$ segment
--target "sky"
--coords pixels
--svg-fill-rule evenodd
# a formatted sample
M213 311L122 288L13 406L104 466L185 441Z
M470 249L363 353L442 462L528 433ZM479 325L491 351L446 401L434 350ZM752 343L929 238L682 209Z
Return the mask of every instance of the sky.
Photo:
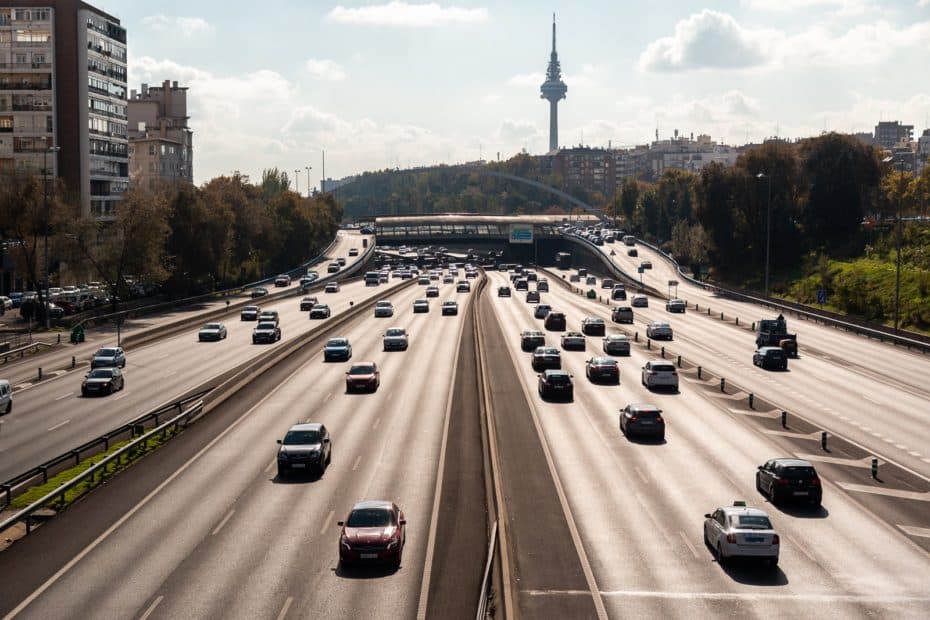
M331 179L371 170L511 157L523 150L536 155L548 150L548 103L538 95L550 53L552 12L557 15L559 56L568 92L559 106L561 146L626 147L671 137L676 129L684 136L704 134L727 144L758 142L771 135L797 139L827 131L871 131L879 120L898 120L915 126L915 138L928 126L930 100L930 0L743 0L635 2L631 0L575 0L546 6L536 1L442 0L266 0L260 3L231 0L178 1L91 0L95 6L119 18L128 31L130 89L173 79L188 87L190 124L194 132L194 173L197 184L237 170L257 180L266 167L300 172L299 186L306 193L308 165L311 185L319 187L322 170Z

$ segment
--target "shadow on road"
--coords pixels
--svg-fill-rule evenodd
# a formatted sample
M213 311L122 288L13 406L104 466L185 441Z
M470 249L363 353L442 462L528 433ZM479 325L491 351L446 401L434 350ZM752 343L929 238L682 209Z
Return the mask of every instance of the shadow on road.
M345 566L341 561L333 571L337 577L348 579L356 579L360 580L367 579L376 579L390 576L398 572L401 569L392 565L386 565L360 566L356 567L352 566Z

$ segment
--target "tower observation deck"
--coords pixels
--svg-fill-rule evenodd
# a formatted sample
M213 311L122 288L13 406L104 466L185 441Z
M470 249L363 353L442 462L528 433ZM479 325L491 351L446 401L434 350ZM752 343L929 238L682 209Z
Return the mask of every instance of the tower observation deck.
M550 127L549 150L554 151L559 149L558 134L558 102L566 97L567 85L562 81L561 69L556 49L556 31L555 14L553 14L552 35L552 49L546 75L546 81L540 86L541 98L550 101Z

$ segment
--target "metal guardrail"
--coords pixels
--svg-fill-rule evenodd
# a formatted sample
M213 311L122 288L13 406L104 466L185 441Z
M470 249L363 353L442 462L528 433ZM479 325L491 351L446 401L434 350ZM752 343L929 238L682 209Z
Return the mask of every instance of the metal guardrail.
M568 239L593 251L598 258L610 272L612 276L625 280L642 291L648 292L656 296L662 296L659 291L650 286L644 284L634 277L624 271L610 259L610 257L600 250L601 247L582 237L571 233L562 233L564 239Z
M784 311L792 312L798 317L860 334L883 341L887 340L898 346L904 346L909 350L913 348L924 354L930 353L930 338L925 340L916 334L904 336L891 332L889 327L884 329L858 323L845 316L841 318L833 313L828 313L800 304L758 296L721 286L702 282L684 272L678 262L670 255L651 243L638 239L636 240L653 250L674 266L679 276L694 285L719 294Z
M70 467L78 465L83 459L108 449L111 442L127 435L131 438L137 434L140 426L144 428L152 424L157 426L163 417L175 411L180 412L185 405L206 395L211 390L203 390L172 403L166 404L96 438L49 460L0 484L0 499L5 502L0 509L10 504L16 491L27 487L41 477L41 483L46 483L50 477Z
M35 342L33 343L3 352L3 363L6 364L10 358L24 358L25 353L30 352L36 353L40 349L47 349L57 345L44 342ZM58 340L56 344L60 344L60 334Z
M487 557L479 598L476 616L476 620L486 620L487 614L487 606L489 594L493 563L496 553L498 523L496 519L492 524L488 548Z
M57 501L60 508L65 506L66 493L88 479L94 485L98 473L105 476L108 471L110 464L115 461L120 465L124 455L131 455L140 445L147 446L148 441L157 434L164 434L168 428L174 426L176 431L182 422L186 424L190 419L203 411L204 405L202 399L168 421L143 434L74 478L44 496L0 523L0 533L4 532L21 521L25 522L27 535L31 533L33 516L36 512L52 505Z

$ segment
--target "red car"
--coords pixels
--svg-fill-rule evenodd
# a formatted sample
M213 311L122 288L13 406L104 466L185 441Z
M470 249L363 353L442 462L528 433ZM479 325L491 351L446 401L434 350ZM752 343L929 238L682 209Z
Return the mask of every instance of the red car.
M346 375L346 392L352 392L358 390L365 390L373 392L378 389L380 382L380 374L375 362L361 362L352 365Z
M337 522L342 528L339 545L339 557L342 565L367 563L391 565L396 568L400 566L405 542L405 532L406 520L403 513L395 503L388 501L364 501L356 503L345 521Z

